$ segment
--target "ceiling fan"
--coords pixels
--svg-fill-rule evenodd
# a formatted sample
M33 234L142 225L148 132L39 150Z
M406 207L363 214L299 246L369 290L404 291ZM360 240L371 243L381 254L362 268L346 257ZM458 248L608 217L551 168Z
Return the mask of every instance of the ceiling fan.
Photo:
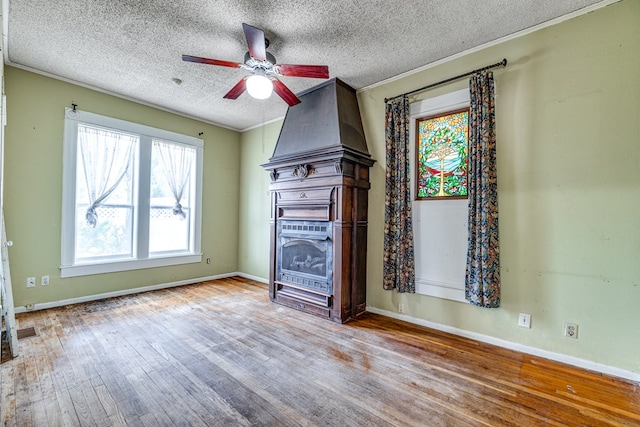
M270 45L261 29L242 23L243 29L249 50L245 54L243 63L206 58L188 55L181 55L184 61L236 68L242 68L251 72L251 75L243 78L223 97L227 99L237 99L245 90L253 97L259 99L267 99L274 90L290 107L301 102L299 98L283 83L277 77L284 76L328 79L329 75L328 67L321 65L312 65L276 64L276 58L265 50Z

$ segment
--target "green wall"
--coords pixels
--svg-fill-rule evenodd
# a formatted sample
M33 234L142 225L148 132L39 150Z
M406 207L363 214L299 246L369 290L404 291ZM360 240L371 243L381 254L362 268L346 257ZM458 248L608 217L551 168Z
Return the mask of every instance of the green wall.
M238 234L238 205L240 166L240 133L194 120L12 67L5 67L5 83L8 115L5 133L5 175L4 204L8 239L14 242L9 252L15 306L52 302L98 294L237 272ZM203 263L61 279L59 273L61 246L62 154L64 107L70 107L73 100L79 109L197 137L203 131L204 149L202 244ZM26 278L30 276L37 276L36 288L26 288ZM49 274L51 283L46 287L40 286L40 277ZM203 260L207 258L213 259L209 266Z
M267 279L269 272L268 258L269 254L269 222L270 216L269 175L260 165L266 163L272 155L282 124L282 120L281 120L241 133L241 152L240 156L242 167L240 186L240 212L239 249L238 262L240 271L255 278Z
M372 170L369 214L367 306L396 313L400 301L410 317L634 372L640 373L640 252L640 173L640 84L640 1L625 1L462 57L359 93L360 107L370 152L377 161ZM502 306L498 309L484 309L457 302L413 294L400 294L382 289L382 256L384 209L384 99L497 61L505 57L510 61L508 67L494 71L497 90L498 173L502 272ZM272 152L277 134L273 124L263 136L258 129L242 134L242 201L240 265L242 271L266 278L268 253L264 228L268 221L267 174L258 167ZM464 80L413 97L412 102L468 87ZM579 323L579 340L563 337L564 321ZM532 314L532 329L523 329L516 325L519 312Z

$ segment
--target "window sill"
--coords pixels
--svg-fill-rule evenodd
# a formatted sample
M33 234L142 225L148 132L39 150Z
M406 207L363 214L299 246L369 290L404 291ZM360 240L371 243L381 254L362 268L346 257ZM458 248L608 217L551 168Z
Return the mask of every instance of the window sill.
M466 303L464 285L461 286L453 284L421 279L416 279L416 293L419 294Z
M60 277L63 278L117 272L168 266L202 262L202 254L185 254L187 255L164 257L158 257L141 260L131 260L101 263L64 266L60 266Z

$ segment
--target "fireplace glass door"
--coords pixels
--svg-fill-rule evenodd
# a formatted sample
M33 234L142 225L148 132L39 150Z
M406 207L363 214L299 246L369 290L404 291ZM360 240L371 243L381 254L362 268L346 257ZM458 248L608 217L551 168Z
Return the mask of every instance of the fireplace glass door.
M278 223L278 242L277 273L278 281L284 284L288 284L330 295L332 291L332 229L331 222L319 221L303 221L283 220Z

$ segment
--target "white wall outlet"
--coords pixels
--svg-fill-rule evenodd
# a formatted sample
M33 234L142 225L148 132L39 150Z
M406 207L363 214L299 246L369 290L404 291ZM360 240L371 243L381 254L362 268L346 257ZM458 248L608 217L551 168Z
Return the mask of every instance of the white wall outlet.
M27 288L31 288L35 287L36 282L36 278L34 277L28 277L26 281L26 284Z
M405 311L404 303L399 303L398 306L398 312L401 314L403 314Z
M573 323L569 322L565 322L564 325L564 336L570 338L574 339L578 339L578 324Z
M46 276L42 276L41 281L41 286L48 286L50 282L49 277L48 275L44 275Z
M527 313L520 313L519 315L518 322L518 326L525 328L531 328L531 315Z

